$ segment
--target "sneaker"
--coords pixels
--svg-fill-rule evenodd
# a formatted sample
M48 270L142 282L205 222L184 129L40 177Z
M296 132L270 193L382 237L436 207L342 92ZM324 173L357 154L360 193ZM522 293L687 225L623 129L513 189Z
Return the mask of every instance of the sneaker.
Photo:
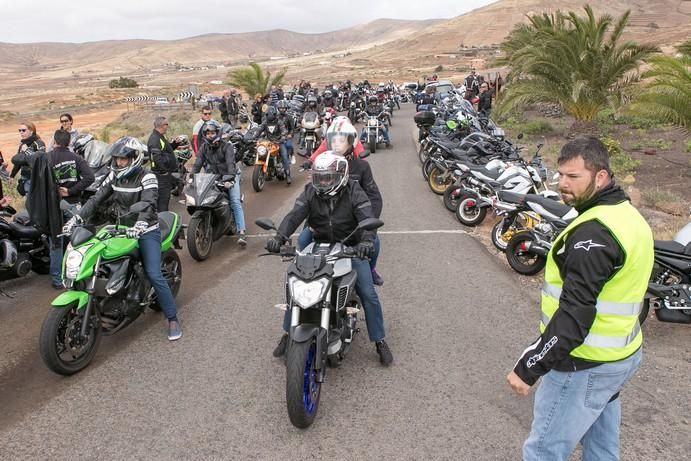
M380 361L382 365L387 366L391 365L393 362L393 357L391 352L387 344L384 340L382 340L375 343L376 350L380 357Z
M372 268L371 271L374 285L379 286L383 286L384 282L384 280L381 276L376 270L376 268Z
M170 341L174 341L180 339L182 336L182 331L181 326L179 321L173 320L168 322L168 334L167 336Z
M286 332L281 338L278 344L274 350L273 353L273 357L279 358L285 355L288 343L288 340L289 336Z
M246 238L245 234L240 234L237 241L238 245L244 248L247 244Z
M291 177L289 174L286 179L287 183L287 185L290 185L292 182Z

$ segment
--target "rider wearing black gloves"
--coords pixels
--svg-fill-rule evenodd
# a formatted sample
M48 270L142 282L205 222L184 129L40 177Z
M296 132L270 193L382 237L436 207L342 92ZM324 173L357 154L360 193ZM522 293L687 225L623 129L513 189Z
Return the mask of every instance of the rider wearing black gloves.
M76 225L88 220L107 200L110 204L109 215L114 216L125 216L120 220L121 225L131 226L127 231L127 237L138 239L139 250L146 274L154 290L168 322L168 340L177 340L183 335L177 316L177 308L171 289L161 272L161 237L156 206L158 195L158 183L154 174L142 168L146 147L135 138L126 136L116 141L111 148L112 161L110 173L94 196L92 196L76 215L65 224L62 232L69 235ZM143 202L148 204L148 208L138 214L136 218L127 219L131 205Z
M312 230L316 242L337 243L349 235L362 220L374 217L370 200L357 182L349 179L347 159L327 152L318 157L312 169L312 182L306 185L304 190L296 201L293 209L283 220L276 235L268 241L266 247L268 251L276 253L305 219ZM385 335L383 316L381 305L372 280L372 274L367 259L374 253L373 232L363 231L355 234L344 244L355 247L359 259L352 259L352 267L357 273L356 291L363 304L369 337L374 342L382 364L388 367L393 361L393 356L384 339ZM288 341L287 332L281 339L273 354L276 358L284 355ZM284 331L288 332L290 327L290 316L287 311L283 323Z

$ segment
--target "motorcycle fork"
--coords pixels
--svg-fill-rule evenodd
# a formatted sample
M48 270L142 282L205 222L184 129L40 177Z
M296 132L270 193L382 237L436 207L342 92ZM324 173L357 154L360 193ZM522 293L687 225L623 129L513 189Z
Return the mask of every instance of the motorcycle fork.
M93 298L96 280L100 264L100 256L95 263L94 269L94 273L90 280L88 286L87 284L86 290L89 295L86 307L84 313L84 317L82 322L80 334L81 338L86 337L89 332L90 322L91 313L93 308Z

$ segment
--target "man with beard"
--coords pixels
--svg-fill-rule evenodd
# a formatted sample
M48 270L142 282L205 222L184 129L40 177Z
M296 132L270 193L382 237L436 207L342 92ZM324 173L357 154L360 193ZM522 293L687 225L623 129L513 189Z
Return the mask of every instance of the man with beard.
M619 460L619 430L621 414L620 391L640 366L642 338L639 319L653 263L653 241L651 229L618 185L614 183L605 146L596 138L580 138L567 143L562 149L558 160L559 186L564 201L577 209L580 215L557 236L548 255L541 297L541 335L525 349L507 380L516 393L525 396L538 379L543 376L535 396L534 417L530 434L523 447L523 459L528 461L545 459L566 460L580 441L583 447L583 460Z

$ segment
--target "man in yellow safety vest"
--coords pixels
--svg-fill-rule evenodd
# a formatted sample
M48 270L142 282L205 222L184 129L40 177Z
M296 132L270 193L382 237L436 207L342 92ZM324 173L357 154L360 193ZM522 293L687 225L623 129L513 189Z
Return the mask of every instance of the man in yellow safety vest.
M530 434L523 447L523 460L566 460L579 442L583 445L583 460L619 460L619 431L621 412L619 392L640 366L642 338L639 319L653 263L653 239L651 229L619 186L614 183L606 147L596 138L578 138L563 146L558 160L559 186L564 201L578 210L579 216L556 238L548 255L541 297L540 337L525 349L507 380L515 392L524 397L539 378L543 377L535 395L534 416Z

